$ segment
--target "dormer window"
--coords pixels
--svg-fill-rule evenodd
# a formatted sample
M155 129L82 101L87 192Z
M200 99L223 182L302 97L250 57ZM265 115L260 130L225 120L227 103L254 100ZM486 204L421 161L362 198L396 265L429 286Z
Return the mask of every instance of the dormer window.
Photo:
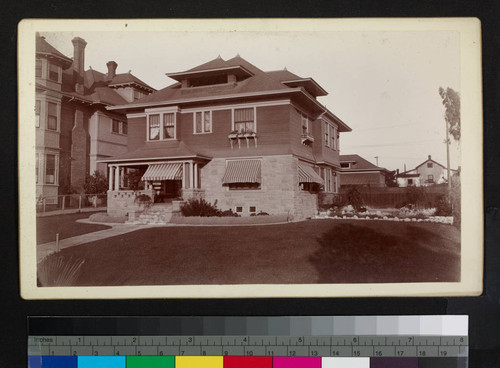
M341 168L350 168L350 165L352 164L348 163L340 163Z

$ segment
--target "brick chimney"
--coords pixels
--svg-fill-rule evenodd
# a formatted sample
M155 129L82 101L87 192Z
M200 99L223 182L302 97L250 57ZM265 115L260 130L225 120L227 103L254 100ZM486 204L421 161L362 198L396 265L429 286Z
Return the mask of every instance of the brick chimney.
M428 160L431 160L431 155L428 155Z
M108 61L106 65L107 65L108 71L107 76L108 80L112 80L116 74L117 64L115 61Z
M85 52L85 48L87 44L85 40L79 37L75 37L72 41L74 48L73 68L75 77L74 84L75 82L75 91L80 94L84 94L84 80Z

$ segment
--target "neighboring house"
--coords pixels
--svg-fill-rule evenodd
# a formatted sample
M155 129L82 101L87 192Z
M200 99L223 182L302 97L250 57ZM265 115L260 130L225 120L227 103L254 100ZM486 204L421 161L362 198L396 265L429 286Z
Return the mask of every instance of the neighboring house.
M387 175L389 175L390 171L384 168L378 167L355 153L350 155L340 155L341 175L341 187L355 186L385 187Z
M264 72L237 55L229 60L218 58L186 71L166 74L178 82L136 102L109 107L109 111L127 115L129 137L127 153L103 160L110 168L110 190L108 194L108 213L115 215L126 214L134 199L134 193L123 189L121 184L131 171L140 172L145 186L144 193L154 195L157 199L203 197L223 210L230 209L242 215L248 215L262 211L272 214L289 214L298 218L314 215L317 210L318 191L323 191L332 195L338 191L340 166L339 157L339 133L350 131L349 127L318 101L317 97L327 95L326 91L311 78L302 78L286 70Z
M446 183L446 167L433 160L432 159L430 154L427 160L422 163L413 169L400 173L396 175L398 184L399 187L416 186L430 186L432 185ZM449 170L453 173L457 170Z
M155 90L129 73L116 74L117 64L113 61L107 63L108 73L104 74L93 70L84 70L84 51L87 43L79 37L73 38L74 54L73 60L64 55L47 42L44 37L37 35L36 44L36 196L48 197L46 203L57 203L57 195L66 194L72 190L82 191L86 176L98 170L106 174L106 165L96 162L100 159L127 152L128 134L126 117L123 113L105 110L107 106L120 105L131 102Z

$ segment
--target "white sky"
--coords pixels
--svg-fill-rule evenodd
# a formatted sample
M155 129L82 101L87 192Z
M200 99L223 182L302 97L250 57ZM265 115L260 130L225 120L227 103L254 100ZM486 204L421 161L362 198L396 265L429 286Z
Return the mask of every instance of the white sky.
M354 130L340 135L341 154L358 154L376 164L375 156L379 157L379 166L393 169L413 168L431 155L433 159L446 166L446 157L444 111L438 91L439 87L450 87L459 92L460 80L459 34L455 32L434 31L410 32L368 32L125 32L75 32L41 33L47 41L68 57L73 55L72 37L79 36L86 40L85 66L106 73L106 61L115 60L118 65L117 73L131 72L136 76L158 90L175 82L167 77L165 73L183 71L211 60L219 55L226 60L237 54L264 71L286 69L302 77L311 77L330 94L318 99ZM459 145L453 143L450 148L452 169L460 165Z

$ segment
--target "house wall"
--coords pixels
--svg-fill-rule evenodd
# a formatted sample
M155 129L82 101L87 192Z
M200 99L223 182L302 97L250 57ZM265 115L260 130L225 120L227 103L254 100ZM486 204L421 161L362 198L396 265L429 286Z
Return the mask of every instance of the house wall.
M124 117L117 115L111 115L97 110L91 117L89 121L90 149L90 173L92 174L97 170L107 175L106 164L102 163L97 163L97 160L122 154L127 153L128 135L121 134L112 132L112 120L115 119L123 121L128 121Z
M249 206L255 206L257 212L263 211L272 214L288 214L290 218L301 219L315 215L317 211L317 194L300 191L298 180L298 159L291 155L267 156L261 158L261 171L262 179L261 188L257 190L231 190L226 186L221 185L226 167L226 158L215 158L201 169L201 179L202 187L205 191L205 199L213 204L216 200L218 208L225 210L231 209L235 211L237 206L243 206L243 215L250 215Z
M127 151L130 152L135 150L145 145L147 137L147 131L146 116L141 117L133 118L128 118L128 147Z
M426 183L428 176L429 175L433 175L434 179L434 183L440 183L444 182L443 177L445 177L446 176L445 171L442 166L438 165L439 164L433 163L433 168L428 168L427 166L427 162L425 162L425 163L416 168L417 173L419 173L421 178L421 184L424 185L432 185L432 183Z
M315 142L314 143L314 155L318 161L322 161L336 167L340 167L340 161L339 159L340 151L337 146L337 149L332 149L334 148L325 145L324 138L326 128L325 123L322 119L317 119L313 125ZM338 146L340 143L340 137L337 144ZM336 126L335 124L332 125Z

